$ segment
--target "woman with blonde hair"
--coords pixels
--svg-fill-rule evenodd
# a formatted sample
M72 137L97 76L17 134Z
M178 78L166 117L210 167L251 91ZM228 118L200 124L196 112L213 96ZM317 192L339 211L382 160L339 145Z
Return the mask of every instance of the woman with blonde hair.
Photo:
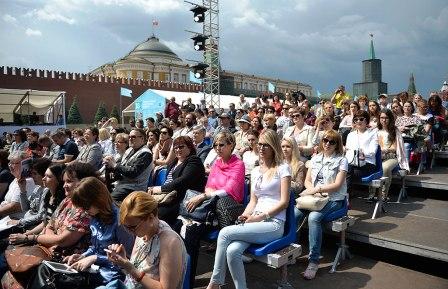
M297 144L294 138L290 137L284 137L281 142L281 146L285 163L289 164L291 168L292 172L291 181L291 189L296 197L298 197L298 194L302 191L304 184L304 178L306 170L305 169L305 165L300 159L300 152L298 148Z
M105 128L101 128L100 130L99 128L99 133L98 137L99 139L98 143L101 145L103 152L103 156L108 156L106 155L112 156L116 155L115 154L114 146L111 139L110 138L110 134L109 130Z
M226 273L226 259L236 289L247 288L243 262L242 259L243 252L252 244L263 244L279 238L284 234L284 224L286 217L286 211L289 201L289 192L291 181L291 170L289 165L284 163L281 150L280 141L276 132L269 130L265 130L260 136L258 145L260 158L260 166L255 167L251 174L252 183L250 201L243 213L239 218L241 225L234 225L223 228L219 234L212 277L206 289L217 289L224 284Z
M132 253L128 260L123 244L114 244L107 246L110 251L107 255L110 261L121 268L126 275L125 284L120 281L115 281L122 284L118 287L116 283L114 288L123 288L123 284L128 288L172 288L179 289L183 288L183 282L186 271L187 256L184 244L180 236L172 230L168 224L158 219L158 204L154 197L143 191L135 191L128 195L123 201L120 207L120 223L129 231L136 235L136 239Z
M305 179L305 190L299 195L301 196L325 193L329 195L329 202L319 211L294 210L299 224L304 219L306 214L308 214L309 242L309 264L304 274L304 278L309 280L315 278L318 268L322 238L322 220L329 214L343 207L347 194L347 185L345 180L348 169L348 163L343 154L343 146L341 137L336 131L332 130L326 132L319 145L318 154L314 155L310 162L310 166Z

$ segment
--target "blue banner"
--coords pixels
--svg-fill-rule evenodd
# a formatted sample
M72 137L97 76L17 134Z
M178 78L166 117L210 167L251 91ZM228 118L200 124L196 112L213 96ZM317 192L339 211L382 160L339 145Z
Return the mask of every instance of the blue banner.
M268 91L274 93L275 92L275 88L274 83L273 85L270 81L268 84Z
M132 97L132 90L122 87L121 86L120 91L121 96L130 97Z
M153 90L149 89L139 96L134 103L135 109L135 119L146 119L147 117L151 117L155 118L156 112L164 112L166 101L164 97L156 93Z

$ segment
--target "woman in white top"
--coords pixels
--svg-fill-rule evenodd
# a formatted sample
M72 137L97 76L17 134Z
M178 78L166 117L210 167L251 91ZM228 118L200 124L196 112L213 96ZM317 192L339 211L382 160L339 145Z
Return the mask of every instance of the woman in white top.
M300 153L304 156L311 156L313 151L313 145L312 141L313 139L314 131L313 127L309 126L304 122L305 112L297 107L292 115L294 125L286 129L284 136L293 137L296 141L299 148ZM303 157L302 160L306 160Z
M99 139L98 143L99 143L103 150L103 156L114 156L115 154L114 146L111 139L110 138L110 133L108 129L106 128L102 128L100 129L99 130Z
M355 113L360 110L360 106L359 106L358 102L354 101L350 103L349 112L349 114L345 115L341 122L339 126L339 128L348 128L351 130L353 126L353 118Z
M259 135L258 131L254 130L249 130L247 134L247 140L249 144L250 149L244 153L242 158L245 165L245 173L246 175L250 175L253 168L259 165L259 160L258 141Z
M354 130L348 134L346 144L346 154L349 164L349 169L347 179L348 188L350 189L351 179L358 179L370 175L375 171L376 165L375 155L378 146L377 129L371 129L367 127L370 120L369 113L363 110L359 110L355 115L353 119L354 125Z
M301 196L327 193L329 197L329 202L319 211L310 211L295 209L295 216L300 224L304 218L308 214L309 241L309 264L304 274L304 278L309 280L314 278L318 269L319 259L322 240L322 220L329 214L342 208L347 197L346 173L348 169L347 160L343 155L342 137L336 131L331 130L326 132L319 145L318 154L314 155L310 162L310 167L307 172L305 180L305 185L306 189L300 194Z
M217 289L224 284L226 273L226 258L236 289L247 289L243 262L242 259L243 252L252 244L263 244L279 238L284 234L284 224L286 217L286 211L289 201L289 192L291 180L291 170L288 164L283 163L280 141L275 131L267 130L261 134L258 145L260 158L260 166L254 168L251 175L251 194L250 201L242 215L238 218L243 224L225 227L220 232L217 243L213 273L207 289Z

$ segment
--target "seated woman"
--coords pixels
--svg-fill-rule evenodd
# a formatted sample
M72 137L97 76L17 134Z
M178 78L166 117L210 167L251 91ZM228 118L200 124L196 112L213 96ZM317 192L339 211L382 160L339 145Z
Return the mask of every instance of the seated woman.
M114 144L115 146L115 153L114 158L116 162L116 163L120 163L121 160L124 154L129 147L129 138L128 134L124 133L118 133L115 138Z
M160 132L159 141L155 146L153 150L154 154L154 158L153 156L154 161L159 160L165 160L168 156L171 147L173 142L172 135L173 137L173 132L171 128L163 126L160 128Z
M245 175L250 175L251 172L254 167L259 165L259 159L258 144L259 132L255 130L250 129L247 133L247 140L249 144L249 150L245 152L244 153L242 157L245 167Z
M63 261L78 271L85 271L94 264L99 266L99 273L90 276L90 288L94 288L100 285L106 284L114 280L124 280L124 275L119 267L110 262L105 251L110 244L123 244L125 250L127 254L131 254L134 241L134 236L129 233L123 226L119 224L119 209L114 203L106 186L98 179L94 177L87 177L82 180L74 191L72 198L72 202L76 207L83 208L91 216L90 229L92 233L91 238L90 246L86 251L81 254L75 254L65 257Z
M113 143L112 142L109 129L105 128L101 128L99 129L98 138L98 142L102 149L102 152L104 156L112 156L115 154L114 147Z
M434 117L434 124L433 128L434 136L434 144L443 145L442 141L445 140L446 142L446 135L444 140L443 130L448 126L447 111L442 104L442 100L440 96L436 94L432 94L428 99L429 111Z
M15 178L11 173L9 169L8 162L9 164L8 155L9 155L8 151L2 149L1 151L0 149L0 200L3 200L4 195L7 191L9 186L11 183Z
M413 115L414 111L413 103L410 101L406 101L403 106L403 115L396 118L395 122L395 126L398 128L402 135L404 140L404 144L406 153L406 157L409 161L411 152L416 146L416 142L414 138L410 133L410 131L413 126L417 126L421 125L421 120L417 116Z
M312 142L314 133L313 127L306 125L304 121L304 111L296 108L292 116L294 124L285 130L284 136L292 137L295 139L302 157L302 160L305 161L307 157L311 156L313 152L313 146Z
M154 156L155 154L155 149L157 145L159 142L160 132L158 128L153 127L146 130L147 142L147 146L151 151L153 154Z
M346 154L349 164L349 168L347 176L347 184L349 189L352 180L357 180L374 172L376 165L376 161L375 156L378 146L377 129L366 128L370 120L369 113L363 110L359 110L353 119L354 125L354 130L348 134L346 145Z
M190 199L186 206L189 211L192 211L205 200L214 196L219 196L221 199L226 197L231 198L233 202L242 203L244 195L245 168L243 162L233 153L235 146L235 138L232 133L225 131L217 134L214 140L213 146L218 157L211 168L204 193ZM201 224L194 228L187 228L185 235L185 243L189 254L191 258L191 282L195 282L194 281L200 244L199 242L205 229L205 224ZM180 224L177 225L178 229Z
M226 260L236 288L247 288L243 262L242 259L243 252L252 244L261 244L270 242L283 236L284 230L284 224L286 217L286 209L288 205L290 196L291 170L288 164L283 163L280 141L276 132L271 130L267 130L260 135L258 147L260 158L260 166L254 168L251 174L251 192L250 201L243 213L238 219L244 224L228 226L224 228L220 231L217 243L214 266L212 276L207 289L217 289L225 283L226 269Z
M343 144L345 145L347 136L350 131L352 130L353 126L353 118L356 112L360 110L360 107L357 101L354 101L350 103L349 112L340 122L338 130L341 135L343 140ZM317 143L313 142L316 146L320 143L320 138Z
M335 124L334 119L332 115L323 115L323 116L316 120L315 132L314 133L312 141L313 149L314 153L316 151L319 144L323 136L327 131L332 130ZM347 133L348 134L349 130Z
M297 145L294 139L290 137L284 137L282 140L281 145L283 156L285 163L289 164L291 168L292 172L291 181L291 191L293 191L296 198L297 198L299 194L302 190L304 186L304 179L306 171L304 163L300 159L300 153Z
M371 128L377 128L378 123L379 121L380 107L378 103L378 102L371 100L373 101L369 101L369 106L368 110L370 118L370 121L368 126Z
M160 220L163 220L172 226L176 221L179 214L179 207L188 189L199 191L203 191L206 183L205 174L205 170L200 158L196 156L196 150L192 140L187 136L180 136L174 140L173 145L175 155L175 159L167 166L167 178L162 186L148 187L148 193L156 195L162 192L167 192L176 191L177 193L174 199L170 203L159 204L158 212Z
M98 136L99 132L96 127L90 127L85 130L83 135L86 143L81 149L75 161L91 164L94 168L98 170L101 168L102 164L103 152L101 147L98 142Z
M179 289L183 288L183 282L187 266L187 254L182 239L165 222L158 219L158 204L153 197L145 192L133 192L124 199L120 207L120 223L136 236L134 247L131 255L128 260L124 244L113 244L107 247L112 252L107 254L110 261L121 268L126 275L125 283L115 284L114 288L126 288L130 289L141 288L171 288Z
M309 263L304 273L304 278L310 280L314 278L318 269L319 259L322 240L322 220L329 214L343 207L347 193L346 175L348 170L348 165L347 160L343 155L343 151L342 138L335 130L326 132L319 145L318 154L314 155L311 161L305 180L305 190L299 195L312 195L320 193L327 193L329 196L329 201L321 211L310 211L295 209L296 218L301 222L308 213L309 243ZM367 113L365 110L361 112Z
M402 138L401 134L395 126L393 112L387 109L382 109L380 115L380 121L378 125L378 143L381 147L382 159L383 176L388 178L383 188L381 197L385 202L387 199L388 193L392 179L392 171L399 163L400 168L408 171L410 170L408 162L405 155L403 138Z
M88 246L88 238L90 231L90 219L87 213L84 209L76 207L72 201L73 192L83 178L95 175L95 170L90 164L76 162L67 166L63 176L64 181L65 199L61 202L52 215L48 223L40 233L35 230L28 231L23 234L11 234L9 239L12 244L23 243L30 244L38 244L52 250L53 258L57 256L62 258L74 254L83 253ZM16 288L18 282L9 270L2 279L2 284L9 284L6 288Z

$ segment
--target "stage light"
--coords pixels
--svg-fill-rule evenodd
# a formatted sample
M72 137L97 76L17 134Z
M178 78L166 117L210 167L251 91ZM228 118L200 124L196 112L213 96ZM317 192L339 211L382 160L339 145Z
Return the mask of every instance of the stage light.
M205 42L208 37L204 35L200 34L191 38L194 42L194 49L197 51L201 51L205 50Z
M205 71L208 66L208 65L203 63L199 63L191 67L193 70L194 76L198 79L203 79L205 76Z
M208 9L202 6L201 6L198 5L190 9L194 14L194 18L193 18L195 22L200 23L204 22L205 18L205 13Z

